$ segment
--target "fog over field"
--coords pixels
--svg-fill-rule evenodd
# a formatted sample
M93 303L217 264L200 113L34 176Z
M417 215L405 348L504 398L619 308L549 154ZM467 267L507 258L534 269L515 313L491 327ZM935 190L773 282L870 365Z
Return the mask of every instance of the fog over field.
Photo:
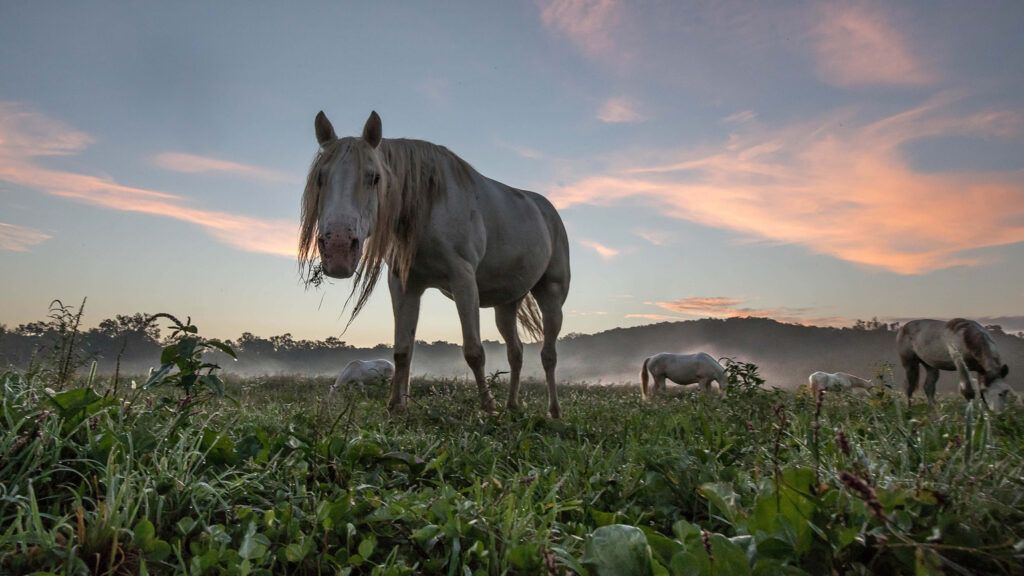
M641 363L646 357L659 352L690 353L704 351L717 358L729 357L757 364L771 387L796 388L815 370L849 372L867 378L877 378L880 372L899 383L903 376L895 350L895 325L869 323L858 328L831 328L786 324L764 318L733 318L661 323L629 328L619 328L589 335L568 334L559 342L558 380L604 384L638 382ZM247 376L283 374L334 375L353 359L392 358L391 346L383 344L370 348L353 347L338 339L322 341L293 340L289 335L260 338L248 333L230 342L239 353L238 362L219 354L218 360L227 372ZM119 317L120 326L105 324L80 334L83 364L96 360L100 373L113 372L120 354L122 373L141 374L158 364L162 334L150 327L146 333L140 326L141 315ZM470 377L460 346L449 342L418 342L414 355L413 374L419 376ZM44 358L55 332L42 326L26 326L0 333L0 362L24 367L34 358ZM1024 392L1024 338L992 330L1004 359L1010 367L1010 384ZM508 369L505 347L502 342L486 341L487 373ZM524 352L524 378L542 378L538 343L527 343ZM952 372L944 373L939 383L939 391L956 390Z

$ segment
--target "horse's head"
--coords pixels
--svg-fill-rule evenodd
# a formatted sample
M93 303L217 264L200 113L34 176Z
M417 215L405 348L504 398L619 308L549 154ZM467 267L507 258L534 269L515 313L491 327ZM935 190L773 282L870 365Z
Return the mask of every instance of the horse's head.
M314 241L323 274L335 278L349 278L355 273L362 257L365 243L373 231L373 225L377 216L379 190L385 186L386 172L378 148L382 140L382 126L380 116L372 111L366 122L361 137L338 138L331 123L322 111L315 118L315 131L320 151L309 172L304 198L300 252L307 260L312 258Z
M981 391L985 404L994 412L1000 412L1006 408L1012 390L1006 380L1009 371L1008 365L1004 364L997 372L989 374L982 374L980 379Z

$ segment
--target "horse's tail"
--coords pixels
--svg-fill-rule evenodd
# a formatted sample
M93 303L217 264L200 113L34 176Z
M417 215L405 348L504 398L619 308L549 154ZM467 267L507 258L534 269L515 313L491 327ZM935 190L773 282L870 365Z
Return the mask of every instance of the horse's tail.
M642 367L641 373L642 395L644 399L648 399L648 387L649 383L648 364L650 357L649 357L644 360Z
M533 295L528 293L520 302L517 309L517 318L524 331L531 340L540 342L543 338L543 322L540 310Z

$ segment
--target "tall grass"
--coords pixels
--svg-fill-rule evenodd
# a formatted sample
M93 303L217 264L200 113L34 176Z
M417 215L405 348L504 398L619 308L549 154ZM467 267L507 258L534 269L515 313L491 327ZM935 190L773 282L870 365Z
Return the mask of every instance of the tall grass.
M537 382L524 385L525 412L488 417L477 412L475 387L456 380L414 381L413 403L405 414L387 415L383 388L350 388L329 395L327 380L277 377L226 381L225 396L184 406L168 387L115 391L103 382L81 378L63 392L51 391L53 374L6 373L0 379L3 391L0 442L0 572L80 574L186 573L193 574L454 574L619 573L716 574L1021 573L1024 527L1024 411L1015 408L997 418L949 399L932 411L884 390L876 395L828 393L819 404L808 394L768 390L757 384L734 386L728 395L681 392L644 403L635 387L564 385L565 421L544 419L546 391ZM635 551L629 558L609 557L606 551Z

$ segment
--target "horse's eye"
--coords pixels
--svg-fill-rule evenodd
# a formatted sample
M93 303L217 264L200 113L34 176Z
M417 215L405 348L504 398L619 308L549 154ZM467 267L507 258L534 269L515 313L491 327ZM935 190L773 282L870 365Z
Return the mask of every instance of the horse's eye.
M373 173L372 175L368 176L367 180L368 186L373 187L378 185L381 176L377 173Z

